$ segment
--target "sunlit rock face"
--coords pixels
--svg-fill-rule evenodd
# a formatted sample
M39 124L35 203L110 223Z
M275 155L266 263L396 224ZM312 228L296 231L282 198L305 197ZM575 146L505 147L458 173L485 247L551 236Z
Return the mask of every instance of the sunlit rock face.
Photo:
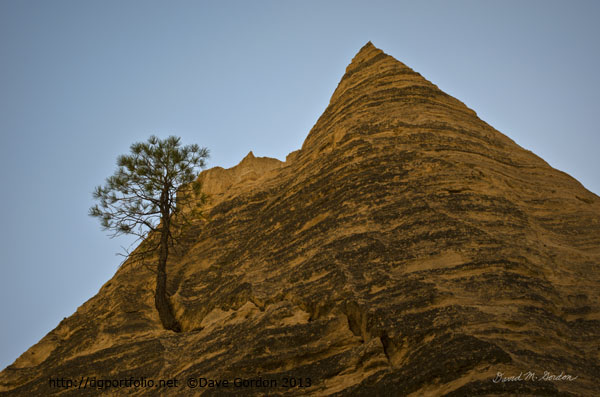
M169 288L174 309L185 332L173 333L162 329L153 304L154 275L139 263L128 260L99 292L0 374L0 395L30 396L54 394L81 395L85 391L51 383L51 379L125 379L178 380L168 391L145 387L85 390L88 394L199 395L425 396L520 395L598 396L600 367L600 199L568 175L555 169L478 118L476 113L400 62L367 43L352 60L326 108L299 151L291 153L285 162L250 155L232 169L213 168L199 175L210 198L203 218L196 218L168 262ZM191 390L189 379L205 378L214 382ZM253 383L235 385L235 379L254 379Z

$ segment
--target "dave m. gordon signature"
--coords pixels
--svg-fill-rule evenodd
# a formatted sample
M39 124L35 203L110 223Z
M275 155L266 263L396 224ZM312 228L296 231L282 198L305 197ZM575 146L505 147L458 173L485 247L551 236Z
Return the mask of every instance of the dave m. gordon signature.
M537 374L531 371L526 372L522 372L518 375L508 376L501 372L497 372L496 377L491 380L495 383L515 382L524 381L573 381L579 377L566 374L562 371L558 374L553 374L548 371L544 371L543 374Z

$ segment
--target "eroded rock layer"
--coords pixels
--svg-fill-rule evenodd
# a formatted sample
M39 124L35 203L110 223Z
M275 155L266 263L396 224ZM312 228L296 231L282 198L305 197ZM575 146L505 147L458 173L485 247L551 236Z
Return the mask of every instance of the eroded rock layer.
M317 396L532 395L595 396L600 388L600 299L600 199L566 174L556 170L479 119L474 112L411 69L367 43L351 62L325 110L300 150L289 155L286 162L249 155L231 170L211 169L200 175L211 198L205 219L197 219L168 265L170 296L184 332L178 334L162 330L153 306L154 276L137 262L126 262L102 290L0 374L1 395L69 395L117 393L117 389L86 390L51 387L51 377L79 380L86 376L108 379L178 379L178 387L159 391L170 395L308 395ZM189 387L187 378L229 379L276 379L278 387ZM119 392L135 395L158 395L157 388L130 387ZM282 388L285 377L300 379L303 387ZM515 380L495 383L499 373ZM545 372L562 378L542 378Z

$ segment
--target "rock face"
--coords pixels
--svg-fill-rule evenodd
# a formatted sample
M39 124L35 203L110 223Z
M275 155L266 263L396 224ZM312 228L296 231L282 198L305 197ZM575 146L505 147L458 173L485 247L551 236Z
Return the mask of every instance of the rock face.
M565 173L556 170L478 118L475 113L412 70L368 43L352 60L326 108L300 150L289 155L285 162L248 155L236 168L206 170L200 176L211 198L205 219L197 219L168 265L170 298L185 332L177 334L163 330L153 306L154 275L136 262L126 262L100 291L0 374L0 395L32 396L53 394L216 395L406 396L539 395L596 396L600 387L600 198ZM169 389L125 385L91 389L92 379L173 381ZM229 380L228 386L201 383L193 391L188 379Z

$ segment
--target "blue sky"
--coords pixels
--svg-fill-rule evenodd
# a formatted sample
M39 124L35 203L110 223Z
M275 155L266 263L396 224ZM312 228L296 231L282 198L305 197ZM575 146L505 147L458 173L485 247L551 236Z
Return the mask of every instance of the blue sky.
M561 171L569 173L595 194L600 193L598 110L600 106L600 27L600 3L592 1L317 1L7 1L0 1L0 161L2 224L0 231L0 319L0 368L4 368L92 296L115 272L121 260L115 254L128 239L109 239L94 219L87 216L93 188L114 172L116 156L128 152L130 144L151 136L181 135L183 144L197 143L212 150L208 166L233 167L251 150L257 155L282 158L299 147L325 107L352 57L369 40L475 110L481 118Z

